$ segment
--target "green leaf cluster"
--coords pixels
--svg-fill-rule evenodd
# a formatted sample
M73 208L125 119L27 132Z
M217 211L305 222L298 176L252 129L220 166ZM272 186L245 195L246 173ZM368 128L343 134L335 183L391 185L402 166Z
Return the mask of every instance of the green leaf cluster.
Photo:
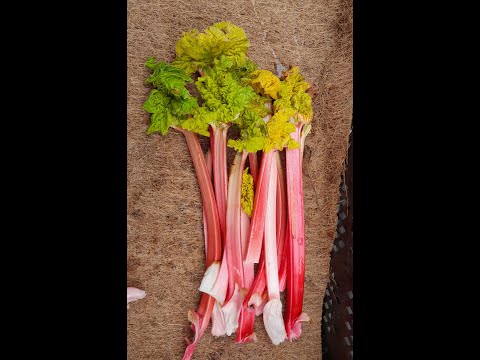
M150 58L145 65L151 72L145 83L154 86L143 108L152 114L148 134L158 132L165 136L171 125L209 137L209 126L215 127L232 125L238 128L240 136L236 139L230 139L227 145L238 151L256 152L262 150L267 152L273 149L294 148L299 144L289 136L296 129L292 121L310 122L313 116L311 98L306 91L310 86L299 73L299 68L294 66L283 74L282 80L269 71L257 69L257 64L250 60L246 54L250 44L243 29L229 22L220 22L209 27L202 33L195 29L184 33L176 45L176 59L170 64ZM191 76L195 71L199 73L195 86L201 98L201 107L196 97L190 94L186 84L193 83Z
M153 73L146 79L146 84L152 84L155 88L151 90L148 98L142 107L151 114L151 123L147 131L148 135L159 131L163 136L167 133L171 125L180 126L194 110L198 108L198 103L196 98L192 96L186 88L186 84L194 81L180 69L166 63L160 61L156 62L154 58L147 59L146 65Z

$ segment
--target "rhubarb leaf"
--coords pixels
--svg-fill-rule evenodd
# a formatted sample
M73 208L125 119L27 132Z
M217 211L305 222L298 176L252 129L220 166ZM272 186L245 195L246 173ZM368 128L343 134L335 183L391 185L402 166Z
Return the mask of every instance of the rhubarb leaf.
M235 78L231 71L234 62L223 56L221 58L214 61L214 67L205 72L204 76L199 77L195 85L203 100L203 106L193 112L193 118L186 123L185 128L192 131L200 133L206 132L210 124L217 126L221 124L229 124L241 115L242 113L256 95L251 86L244 86Z
M295 110L291 108L285 108L277 111L266 124L267 128L267 135L263 151L268 152L273 149L281 151L285 146L289 149L299 148L299 143L291 138L290 134L296 130L295 125L289 122L290 118L295 115Z
M312 100L310 96L306 91L310 86L310 84L304 80L303 76L299 72L299 68L296 66L292 66L289 70L283 72L283 79L281 82L281 88L279 92L279 97L273 104L275 112L281 109L290 108L294 110L294 114L292 116L295 122L300 121L304 123L310 123L313 117Z
M214 60L220 58L222 55L229 59L237 67L242 67L246 61L246 53L250 44L243 29L229 22L220 22L208 27L202 34L196 29L182 34L182 38L176 43L176 52L177 56L172 64L181 68L189 75L198 70L213 66Z
M280 79L268 70L257 70L251 73L251 85L254 89L257 92L264 95L267 95L274 99L278 99L278 93L281 88L281 83Z
M198 106L197 99L190 95L185 85L193 80L180 69L163 62L156 62L154 58L149 58L145 64L153 73L146 79L146 84L152 84L155 88L151 90L150 94L143 106L144 110L151 113L151 123L147 131L148 135L159 131L163 136L168 132L169 128L173 125L182 127L182 123L188 119L188 118Z

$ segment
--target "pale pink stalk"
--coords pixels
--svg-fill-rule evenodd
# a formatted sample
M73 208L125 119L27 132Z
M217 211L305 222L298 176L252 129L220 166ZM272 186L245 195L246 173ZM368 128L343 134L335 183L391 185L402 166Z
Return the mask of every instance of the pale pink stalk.
M236 343L246 343L257 340L254 330L255 315L256 315L255 309L252 309L244 304L242 306L239 320L239 324L237 332ZM242 250L242 255L246 254L247 247L250 230L250 218L242 209L241 214L241 228ZM250 289L254 281L254 264L252 263L247 264L243 261L244 281L244 285L246 290Z
M287 301L285 326L289 340L297 339L301 334L301 322L309 320L308 314L302 312L304 289L305 263L305 237L303 200L301 147L296 149L286 150L287 199L288 205L289 231L289 245L288 249L289 257L287 265ZM291 134L292 138L298 142L300 141L300 135L303 123L299 122L296 125L296 131Z
M254 204L251 225L251 229L247 249L247 254L244 260L247 263L258 263L260 258L265 222L266 209L267 201L266 202L268 187L268 180L270 177L270 170L274 154L275 152L271 151L267 153L264 153L262 157L260 170L258 176L257 186L255 194Z
M262 152L262 157L260 169L256 175L252 175L254 179L255 195L253 212L252 217L250 237L248 241L247 249L247 253L244 257L245 263L258 263L260 259L264 229L265 214L266 208L267 185L265 179L269 178L271 163L273 155L271 151L267 153ZM258 166L254 166L258 163L256 154L249 160L254 168ZM271 113L262 118L265 123L269 121L271 117ZM265 105L270 111L272 108L272 102L270 101L265 103Z
M286 282L286 269L281 267L286 267L284 250L286 246L285 241L287 233L286 229L288 225L287 210L286 185L279 152L276 150L275 159L277 166L277 180L276 203L276 220L277 262L279 269L279 281L280 291L284 291ZM244 302L244 306L254 307L257 315L261 314L263 307L268 299L267 293L265 292L266 284L266 280L264 256L264 251L262 251L256 276L254 281L253 286L249 287L249 291Z
M228 264L228 294L233 293L230 298L227 297L227 303L223 306L223 310L226 327L226 333L229 337L238 327L238 322L242 303L245 295L242 251L241 228L241 187L243 170L247 155L246 152L236 154L234 161L231 167L228 188L227 200L226 233L225 245Z
M212 157L213 171L213 183L219 216L220 226L223 246L222 261L217 280L213 287L209 289L204 289L204 291L214 297L216 300L214 311L212 314L212 334L215 336L222 336L226 334L225 321L222 311L218 311L224 304L227 295L230 297L234 294L228 293L228 266L225 243L226 235L226 212L227 190L227 162L226 157L227 147L226 138L228 126L222 124L218 127L210 124L210 152Z
M249 238L251 224L250 222L250 218L242 209L241 214L241 229L242 251L242 255L246 254L248 242L248 236ZM254 264L252 263L246 264L244 261L243 265L244 275L244 281L245 287L249 289L252 285L254 280Z
M263 319L266 331L274 345L278 345L286 339L286 333L282 313L282 304L280 300L280 293L278 279L277 251L276 244L277 240L276 227L276 202L277 180L277 162L272 160L271 167L271 172L268 181L268 189L265 226L264 250L265 252L265 264L267 280L268 297L269 301L265 305L263 312ZM277 151L273 149L271 152Z
M225 241L226 231L226 215L227 193L227 161L226 157L227 151L227 138L228 125L222 124L215 126L211 123L210 128L210 147L212 156L213 168L213 182L217 207L218 209L223 245Z

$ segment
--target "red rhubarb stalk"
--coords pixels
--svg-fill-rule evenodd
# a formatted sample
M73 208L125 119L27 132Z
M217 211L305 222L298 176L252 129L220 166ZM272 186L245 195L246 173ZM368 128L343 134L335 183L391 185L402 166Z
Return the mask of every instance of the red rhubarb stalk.
M206 250L206 265L207 269L214 263L220 262L222 253L222 243L218 213L212 184L202 150L196 134L182 129L178 129L184 134L191 156L198 182L202 199L203 208L205 212L205 221L208 246ZM191 309L188 313L188 317L192 324L192 328L195 334L192 344L187 339L188 345L184 354L183 360L189 360L192 356L198 342L203 334L209 323L215 300L214 298L204 293L202 296L199 308L196 312Z
M284 291L286 287L287 279L288 260L289 256L288 248L290 241L290 234L288 221L287 220L286 229L284 242L283 257L282 262L281 262L279 270L279 284L280 292Z
M207 167L207 171L211 180L212 173L212 169L213 165L212 164L212 160L211 151L207 149L207 152L205 156L205 159ZM206 255L207 254L208 248L208 244L207 237L208 239L207 233L207 229L205 215L205 211L204 206L202 212L202 217L204 228L205 251Z
M222 261L220 269L217 276L214 272L217 269L213 269L211 276L206 275L202 281L199 290L215 298L215 303L211 315L212 327L211 332L213 336L221 336L225 335L225 321L221 308L225 300L228 281L227 265L226 260L223 261L224 257L222 255ZM212 178L212 170L213 168L211 152L209 148L205 156L208 173ZM207 234L207 229L205 217L205 209L203 209L203 217L205 241L205 250L207 254L208 249ZM213 286L211 284L212 278L216 276L215 282ZM212 270L213 263L207 270L206 273Z
M219 215L220 226L223 242L225 241L226 229L226 214L227 192L227 161L226 157L227 145L227 131L229 126L225 124L221 124L217 127L212 124L210 126L210 147L212 156L213 168L213 179L215 196Z
M224 249L222 257L222 261L219 269L211 269L213 264L207 269L206 274L199 288L199 290L212 296L220 303L216 305L218 307L224 304L228 280L227 264ZM212 173L212 159L211 152L209 149L205 157L208 171L210 176ZM215 307L212 316L212 326L215 327L217 334L222 325L216 325L217 315L221 313L215 312ZM203 216L205 240L205 248L207 253L208 246L207 237L208 239L207 228L205 221L205 209L203 209ZM212 275L208 276L209 269ZM221 322L224 322L223 319L217 319ZM211 283L213 279L214 284Z
M276 232L277 240L277 260L280 274L281 263L285 257L284 254L284 246L286 233L287 223L287 207L288 209L287 201L286 184L282 166L279 152L276 151L277 178L276 197L276 214L277 234Z
M204 155L201 148L197 135L190 131L179 129L184 134L191 156L197 177L201 195L203 207L205 213L206 225L208 240L207 259L206 263L207 269L213 261L220 261L222 253L222 245L219 219L212 183L209 175Z
M286 267L287 257L285 249L286 249L288 241L286 239L288 235L288 219L287 215L288 211L286 184L280 157L278 152L277 157L278 182L277 184L277 221L280 225L277 226L277 247L279 271L279 286L281 292L285 291L287 274Z
M305 239L304 220L303 197L302 179L301 162L301 148L286 150L286 168L287 190L288 213L289 223L289 259L287 265L288 269L286 319L285 324L289 341L298 338L301 334L301 322L309 320L308 314L302 313L304 290L305 260ZM292 138L297 141L300 141L300 134L303 123L299 122L296 125L296 131L291 134Z

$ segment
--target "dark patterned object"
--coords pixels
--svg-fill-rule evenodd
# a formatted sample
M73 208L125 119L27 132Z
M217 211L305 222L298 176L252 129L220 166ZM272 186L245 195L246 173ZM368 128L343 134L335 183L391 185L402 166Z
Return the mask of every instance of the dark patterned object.
M353 240L352 221L353 217L352 196L352 171L353 165L352 160L353 146L351 142L348 154L348 161L345 174L342 178L340 189L340 198L337 207L337 229L331 256L330 277L325 293L323 308L322 331L322 351L324 360L349 360L353 358L353 287L352 278L353 256Z

